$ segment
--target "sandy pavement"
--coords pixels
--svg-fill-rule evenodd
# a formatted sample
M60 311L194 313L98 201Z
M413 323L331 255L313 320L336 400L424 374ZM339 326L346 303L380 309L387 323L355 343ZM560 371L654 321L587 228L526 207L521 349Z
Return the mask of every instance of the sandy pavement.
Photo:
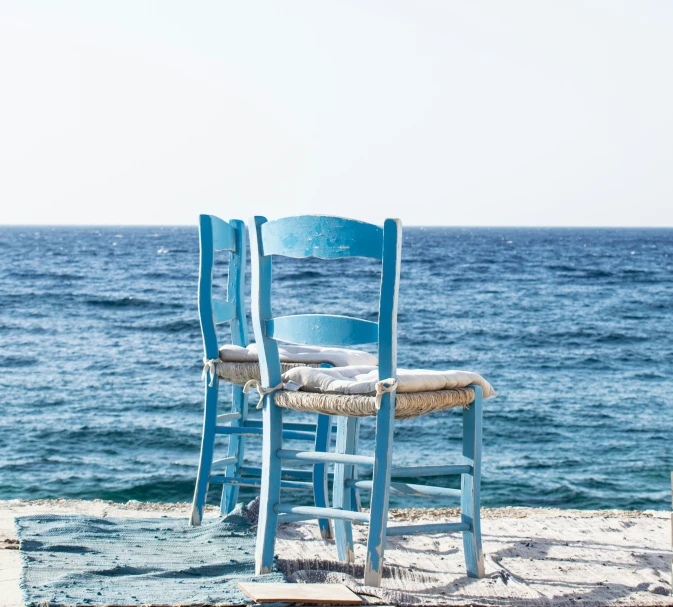
M394 575L386 580L379 600L412 605L459 605L468 604L499 605L636 605L640 606L673 605L671 594L671 521L669 512L588 511L520 508L482 509L487 579L474 581L465 577L459 535L411 536L390 538L386 558ZM17 607L23 604L19 588L20 560L14 525L14 516L44 513L123 517L188 517L191 505L130 502L122 504L98 500L10 500L0 502L0 607ZM314 523L281 526L278 550L290 572L301 582L304 569L328 567L338 571L333 543L320 540L314 530ZM455 519L456 509L410 509L390 511L393 522ZM357 560L363 560L365 529L358 525L355 530ZM218 516L217 508L209 507L206 517Z

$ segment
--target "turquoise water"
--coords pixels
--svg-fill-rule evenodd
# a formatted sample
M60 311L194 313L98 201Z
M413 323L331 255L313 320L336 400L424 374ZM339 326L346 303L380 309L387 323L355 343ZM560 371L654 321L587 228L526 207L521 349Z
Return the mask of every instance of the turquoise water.
M488 506L517 505L574 508L670 508L670 473L673 468L673 230L605 229L409 229L405 230L399 322L399 364L406 367L465 368L483 373L500 394L486 404L483 503ZM199 449L202 406L201 345L196 306L198 247L196 228L16 228L0 228L0 499L57 497L190 501ZM276 266L277 313L333 312L375 319L378 274L373 264L360 260L282 262ZM460 416L450 411L397 424L395 435L395 462L401 465L452 460L459 450ZM362 450L371 448L374 426L367 420L362 429ZM393 499L393 505L439 505L438 500ZM252 463L260 459L253 441L247 449Z

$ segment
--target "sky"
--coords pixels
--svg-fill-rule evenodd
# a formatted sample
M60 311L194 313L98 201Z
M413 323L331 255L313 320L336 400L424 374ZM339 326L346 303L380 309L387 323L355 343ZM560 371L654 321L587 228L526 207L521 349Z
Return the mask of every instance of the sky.
M260 215L333 214L381 223L385 217L399 217L405 225L496 226L673 226L673 1L563 1L339 0L230 1L64 0L0 0L0 224L195 224L199 213L212 213L226 219Z

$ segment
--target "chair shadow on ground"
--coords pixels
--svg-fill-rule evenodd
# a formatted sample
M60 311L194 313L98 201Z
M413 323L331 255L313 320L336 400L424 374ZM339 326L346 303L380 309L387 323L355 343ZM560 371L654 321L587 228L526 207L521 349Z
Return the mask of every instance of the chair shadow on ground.
M511 607L590 605L606 605L631 599L633 605L673 605L669 576L670 554L666 551L645 549L640 546L581 540L558 540L499 535L491 538L505 544L501 549L486 555L489 590L486 595L479 591L481 581L462 575L451 578L441 571L424 569L415 564L411 566L401 566L390 563L384 566L383 580L408 581L412 587L419 584L425 587L418 591L406 590L403 585L394 589L384 588L374 594L387 599L386 593L404 593L403 604L422 605L424 600L438 606L445 597L447 605L468 601ZM560 569L564 563L581 564L592 566L605 565L623 569L650 570L658 582L642 582L635 586L624 583L605 582L601 580L569 581L561 568L558 577L526 579L501 564L502 560L511 558L532 559L536 561L557 562ZM279 567L287 576L300 571L338 573L346 575L361 583L364 573L364 562L342 563L337 561L333 541L322 541L328 558L279 560ZM405 551L414 554L425 554L427 550L414 549L406 545L406 535L388 539L388 549ZM571 547L578 553L562 558L553 555L551 550L560 547ZM440 542L433 542L436 549L432 556L446 556L460 552L460 548L451 548L439 551ZM550 598L538 591L535 587L558 588L559 594ZM288 525L283 535L287 539L307 539L301 532L289 533ZM610 556L616 553L629 555L628 563ZM594 558L596 553L602 554L603 559ZM520 595L512 598L511 593ZM669 596L668 603L663 596Z

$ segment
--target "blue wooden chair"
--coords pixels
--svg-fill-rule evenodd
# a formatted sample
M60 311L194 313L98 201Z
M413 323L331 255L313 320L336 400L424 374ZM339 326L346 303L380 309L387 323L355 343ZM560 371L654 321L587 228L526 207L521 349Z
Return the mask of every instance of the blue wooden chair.
M353 541L351 527L353 521L369 524L364 580L366 585L379 586L381 582L386 535L447 532L462 532L467 572L470 577L483 577L484 569L480 532L480 495L482 388L478 385L466 386L467 399L463 411L463 459L462 464L393 469L391 462L396 401L400 406L407 395L396 395L396 325L402 237L400 221L387 219L383 228L353 220L321 216L302 216L269 221L262 217L251 219L249 224L252 266L252 320L258 346L264 397L263 426L264 431L261 500L256 553L256 574L270 571L273 563L276 528L278 523L325 517L335 520L338 557L343 561L353 561ZM376 408L369 413L348 413L351 396L330 394L329 399L345 399L339 420L336 453L283 449L283 408L311 409L311 402L324 401L326 396L284 389L278 353L278 342L349 346L377 342L379 357ZM271 302L272 255L301 258L314 256L318 258L369 257L383 262L378 323L342 316L312 314L274 317ZM333 507L293 506L281 501L281 467L283 459L310 464L335 463ZM391 490L409 495L454 496L461 498L461 521L453 523L393 526L387 524L389 496ZM356 415L377 415L374 457L356 454ZM391 482L391 478L402 477L461 475L461 489ZM360 512L354 507L351 492L354 488L371 491L370 513ZM358 480L353 473L356 466L373 467L372 481Z
M198 303L204 348L205 406L201 450L190 524L199 525L202 519L209 483L222 484L221 513L231 512L237 503L239 487L260 487L261 469L244 465L245 437L262 436L262 425L260 421L248 420L248 398L242 385L233 385L232 406L230 411L218 415L218 396L220 379L216 372L216 366L220 363L216 324L230 322L232 344L248 346L247 321L244 296L246 253L246 225L237 219L226 222L212 215L201 215L199 224L200 246L200 269ZM327 506L327 466L321 462L312 471L290 470L283 471L283 487L312 489L316 506ZM331 421L328 415L319 415L316 423L283 423L283 438L313 441L316 451L327 451L330 442ZM213 297L214 251L229 251L228 300L224 301ZM228 453L225 458L213 461L216 435L229 435ZM331 534L329 522L323 518L320 522L321 533L326 539ZM255 373L243 378L240 383L255 379Z

